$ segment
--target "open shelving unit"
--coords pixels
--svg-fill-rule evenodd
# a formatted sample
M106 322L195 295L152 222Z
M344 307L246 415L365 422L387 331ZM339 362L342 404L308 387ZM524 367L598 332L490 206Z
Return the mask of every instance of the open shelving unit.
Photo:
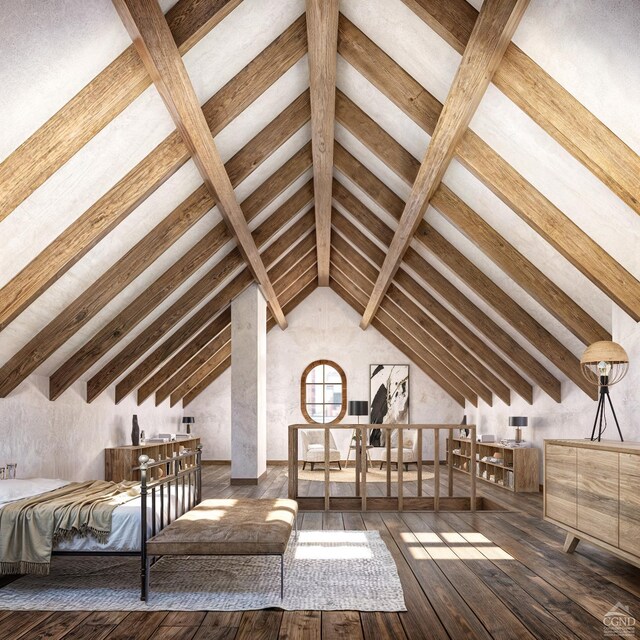
M486 443L476 442L476 474L478 479L514 492L539 492L539 449L532 447L509 447L497 442ZM447 454L451 453L454 469L468 474L471 460L471 439L462 437L447 438ZM486 458L499 458L501 461L487 461Z

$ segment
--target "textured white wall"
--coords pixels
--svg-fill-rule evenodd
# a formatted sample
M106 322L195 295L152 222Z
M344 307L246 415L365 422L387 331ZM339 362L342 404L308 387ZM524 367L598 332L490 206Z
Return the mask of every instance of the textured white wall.
M410 414L412 422L436 423L459 422L463 414L463 409L373 328L363 332L358 326L359 316L330 289L322 288L316 290L305 302L288 316L289 328L284 332L275 327L268 335L267 354L267 458L271 460L283 460L287 458L287 424L305 422L300 409L300 378L305 367L316 359L331 359L343 368L347 377L348 399L359 400L369 398L368 373L370 363L410 364ZM231 420L230 375L228 370L187 408L196 418L196 431L203 439L205 459L230 459L230 428ZM346 432L342 437L336 432L335 436L345 458L350 432ZM425 437L427 455L432 456L431 442ZM355 422L358 418L346 416L343 422Z
M104 448L131 444L130 434L133 414L137 414L140 427L148 435L164 432L175 432L179 427L183 413L179 406L169 410L168 403L156 410L153 397L138 407L132 395L115 406L112 390L102 395L91 404L84 402L84 385L77 383L56 402L48 401L48 378L33 374L19 389L7 398L0 400L0 467L9 462L18 462L18 477L45 477L75 480L100 479L104 478Z

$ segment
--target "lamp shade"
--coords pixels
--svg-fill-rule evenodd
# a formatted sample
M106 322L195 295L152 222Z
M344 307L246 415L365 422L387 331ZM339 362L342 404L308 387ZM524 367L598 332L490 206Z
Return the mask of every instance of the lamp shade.
M191 424L195 423L195 421L194 417L183 417L182 422L184 424Z
M360 416L364 416L368 415L368 401L348 401L348 411L349 415Z
M523 416L509 416L509 427L528 427L528 418Z
M606 377L606 384L610 386L620 381L627 374L629 363L629 359L627 354L623 347L615 342L607 341L599 341L590 345L584 352L580 360L583 374L586 379L591 383L595 385L600 385L603 377Z

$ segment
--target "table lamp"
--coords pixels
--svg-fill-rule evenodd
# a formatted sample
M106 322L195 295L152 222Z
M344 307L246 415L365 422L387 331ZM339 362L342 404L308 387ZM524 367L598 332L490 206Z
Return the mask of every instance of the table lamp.
M182 422L184 424L186 424L186 432L187 434L191 434L191 425L195 423L195 421L194 417L183 417Z
M360 416L367 416L369 412L368 405L368 401L348 401L348 411L349 415L353 415L358 416L358 423L359 425Z
M526 428L528 425L528 418L521 416L509 416L509 427L515 427L516 433L515 442L519 444L522 442L522 428Z

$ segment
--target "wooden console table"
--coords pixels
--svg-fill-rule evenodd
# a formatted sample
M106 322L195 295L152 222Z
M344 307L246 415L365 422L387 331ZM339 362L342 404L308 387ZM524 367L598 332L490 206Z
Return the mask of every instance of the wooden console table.
M640 443L608 441L568 440L545 440L544 518L566 530L567 534L564 550L569 553L573 552L582 538L604 548L636 566L640 565Z
M479 503L476 497L476 475L475 471L476 425L464 425L470 431L471 471L469 478L469 496L453 497L453 456L448 454L448 496L440 496L440 431L447 431L450 439L454 430L460 429L460 424L405 424L401 425L379 424L334 424L330 425L310 424L289 424L288 441L288 497L296 500L302 510L399 510L466 510L475 511ZM403 443L403 430L415 430L417 434L417 496L405 496L403 489L403 446L398 447L397 462L397 496L391 496L391 437L386 437L387 483L386 497L367 497L367 467L366 456L361 455L362 449L361 443L367 443L370 429L380 429L388 431L398 429L398 442ZM330 496L330 430L354 430L356 437L356 497ZM314 429L324 430L324 497L300 496L298 486L299 460L298 431ZM422 456L424 431L432 431L434 446L434 496L423 496L423 463Z

